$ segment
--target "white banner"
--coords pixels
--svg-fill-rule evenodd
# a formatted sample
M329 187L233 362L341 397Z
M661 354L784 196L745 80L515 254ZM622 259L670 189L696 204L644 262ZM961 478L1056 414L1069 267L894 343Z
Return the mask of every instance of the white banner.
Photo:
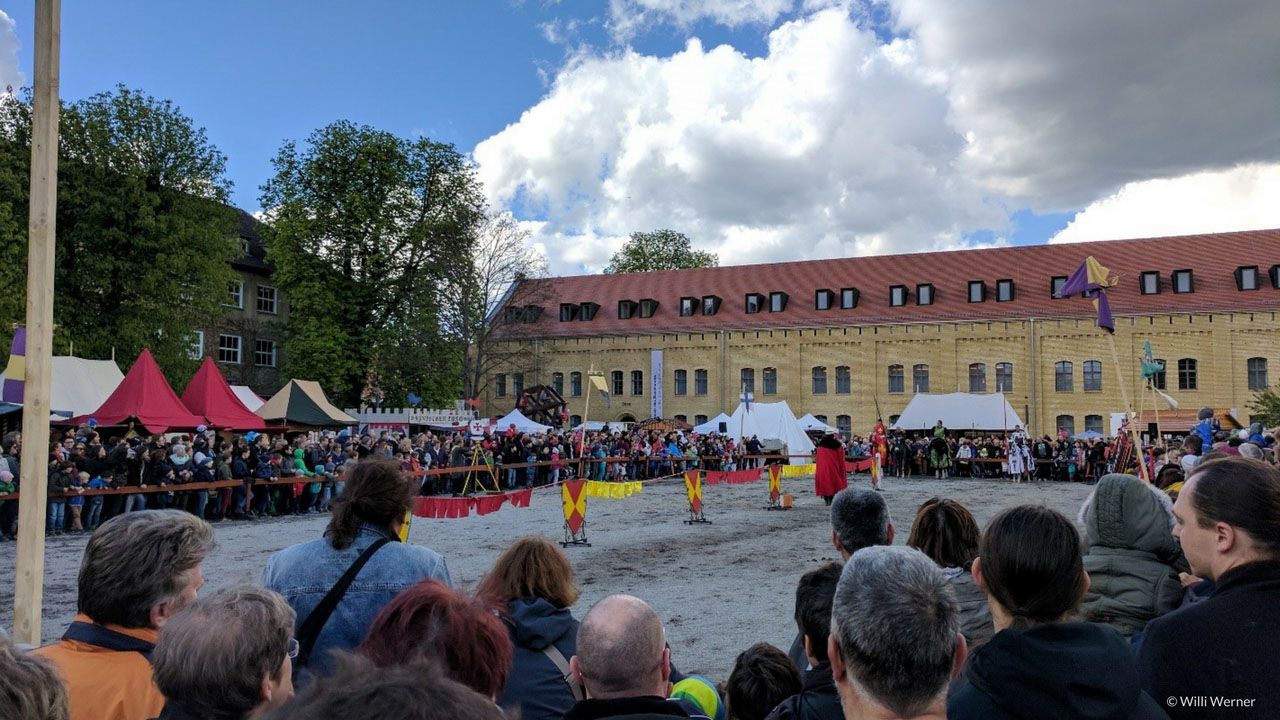
M665 380L664 373L663 350L652 350L651 355L651 417L663 418L664 400L663 390Z

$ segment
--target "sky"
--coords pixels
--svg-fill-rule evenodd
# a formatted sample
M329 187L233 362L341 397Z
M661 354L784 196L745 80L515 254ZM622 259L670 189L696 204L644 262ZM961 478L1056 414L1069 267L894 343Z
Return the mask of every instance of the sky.
M453 144L474 161L492 212L512 212L557 275L599 272L631 232L670 227L731 264L1280 227L1280 4L1272 0L1129 0L1119 3L1036 0L440 0L167 0L63 0L61 97L72 102L123 84L175 102L227 156L234 203L253 212L279 146L340 119ZM0 92L32 83L33 1L0 0Z

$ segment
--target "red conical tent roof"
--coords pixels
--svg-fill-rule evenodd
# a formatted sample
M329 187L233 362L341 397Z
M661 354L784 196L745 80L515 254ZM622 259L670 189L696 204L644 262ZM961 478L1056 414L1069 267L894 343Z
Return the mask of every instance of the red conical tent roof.
M183 403L192 411L206 417L210 427L243 431L252 430L266 430L266 424L261 417L249 410L235 394L211 357L206 357L201 366L186 388L181 398Z
M149 432L158 434L176 430L190 430L207 423L205 418L190 411L182 402L165 379L149 350L144 349L117 388L95 412L73 418L72 423L81 424L92 418L101 426L120 426L136 420Z

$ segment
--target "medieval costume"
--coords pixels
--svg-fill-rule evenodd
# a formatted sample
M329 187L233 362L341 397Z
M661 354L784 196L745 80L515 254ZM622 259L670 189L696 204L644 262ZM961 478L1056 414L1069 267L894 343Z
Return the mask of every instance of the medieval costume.
M816 458L815 489L816 494L824 499L827 505L830 505L835 494L847 487L844 447L840 441L832 434L826 434L816 445L815 454Z

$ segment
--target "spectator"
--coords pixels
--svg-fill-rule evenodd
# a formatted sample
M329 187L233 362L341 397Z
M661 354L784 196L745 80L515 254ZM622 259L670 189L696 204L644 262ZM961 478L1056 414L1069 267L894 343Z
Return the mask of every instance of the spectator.
M757 643L738 655L726 684L726 701L729 720L763 720L780 702L800 692L802 687L800 675L785 653L768 643Z
M818 720L840 716L840 700L834 681L828 656L827 639L830 631L832 602L842 568L839 563L831 562L807 573L801 577L795 596L795 620L803 639L805 653L811 669L804 674L801 691L780 703L769 715L770 720Z
M215 543L211 525L182 511L139 511L120 515L104 523L91 537L85 549L78 581L78 613L60 641L34 651L54 663L66 680L72 720L142 720L157 716L165 700L153 681L149 659L161 627L171 618L194 601L203 581L201 564Z
M296 699L266 716L263 720L351 720L357 718L384 720L506 720L502 712L490 700L461 684L446 678L433 668L407 665L379 668L367 659L339 653L331 676L300 692Z
M651 607L640 599L625 595L613 595L601 600L585 616L579 630L576 654L570 660L571 671L585 688L589 698L575 703L563 720L596 720L602 718L626 717L631 718L692 717L683 704L666 700L671 675L670 650L666 646L662 623Z
M978 552L980 532L974 516L961 504L953 500L935 497L924 502L918 510L906 544L920 550L940 567L955 593L960 612L961 630L971 651L985 644L994 633L992 618L985 594L976 584L970 571L972 563Z
M1225 706L1189 705L1179 698L1169 709L1170 718L1273 718L1280 714L1280 678L1274 660L1273 640L1280 635L1280 618L1275 611L1280 604L1280 471L1261 462L1244 458L1232 458L1201 464L1190 473L1174 507L1176 522L1173 530L1194 574L1215 583L1210 597L1148 623L1138 657L1143 686L1156 698L1214 697L1253 701L1247 705Z
M1084 568L1091 580L1081 606L1083 620L1109 625L1126 637L1131 637L1142 630L1146 623L1177 608L1184 594L1178 573L1188 569L1177 543L1170 533L1173 523L1173 502L1162 490L1131 475L1110 474L1103 477L1081 508L1078 520L1085 529Z
M291 658L298 646L293 637L295 614L281 596L268 590L248 586L221 590L203 599L175 616L161 631L152 658L155 682L167 700L158 720L241 720L256 718L293 697Z
M1200 461L1201 452L1206 450L1207 446L1199 435L1192 434L1185 437L1182 446L1182 455L1179 462L1185 473L1189 473Z
M1034 717L1163 718L1163 711L1141 688L1134 660L1124 639L1110 627L1067 620L1077 608L1089 582L1083 567L1079 536L1073 523L1054 510L1041 506L1024 505L1002 511L986 527L972 571L978 585L987 592L997 633L987 644L974 653L953 688L946 707L951 720L1019 718L1032 708Z
M54 666L41 658L20 651L0 632L0 700L0 720L67 720L69 716L68 700L66 689Z
M291 546L275 554L268 562L261 582L285 597L300 619L298 638L301 648L295 670L306 668L323 675L329 666L328 652L333 649L351 650L364 638L374 617L400 592L425 579L450 580L445 560L431 549L399 542L399 534L407 520L412 501L414 484L392 462L371 459L358 464L350 474L344 494L334 501L334 509L323 538ZM323 600L332 594L336 602L320 609ZM300 686L306 683L307 677L300 675L295 680Z
M514 657L499 702L503 708L519 708L522 720L560 720L577 699L584 699L580 686L570 685L568 659L575 654L578 623L569 610L580 595L575 585L572 565L556 544L541 536L528 536L519 539L503 552L478 587L477 592L506 602L503 617L514 647Z
M498 618L494 602L482 597L468 596L435 580L421 582L397 595L374 619L364 640L357 649L357 653L369 658L381 668L425 659L438 660L447 676L488 697L496 699L501 692L511 662L512 648L504 626Z
M918 550L902 547L871 547L855 552L843 570L833 599L831 631L828 650L845 718L947 718L945 696L948 680L958 673L966 658L967 647L960 629L959 611L942 570Z

